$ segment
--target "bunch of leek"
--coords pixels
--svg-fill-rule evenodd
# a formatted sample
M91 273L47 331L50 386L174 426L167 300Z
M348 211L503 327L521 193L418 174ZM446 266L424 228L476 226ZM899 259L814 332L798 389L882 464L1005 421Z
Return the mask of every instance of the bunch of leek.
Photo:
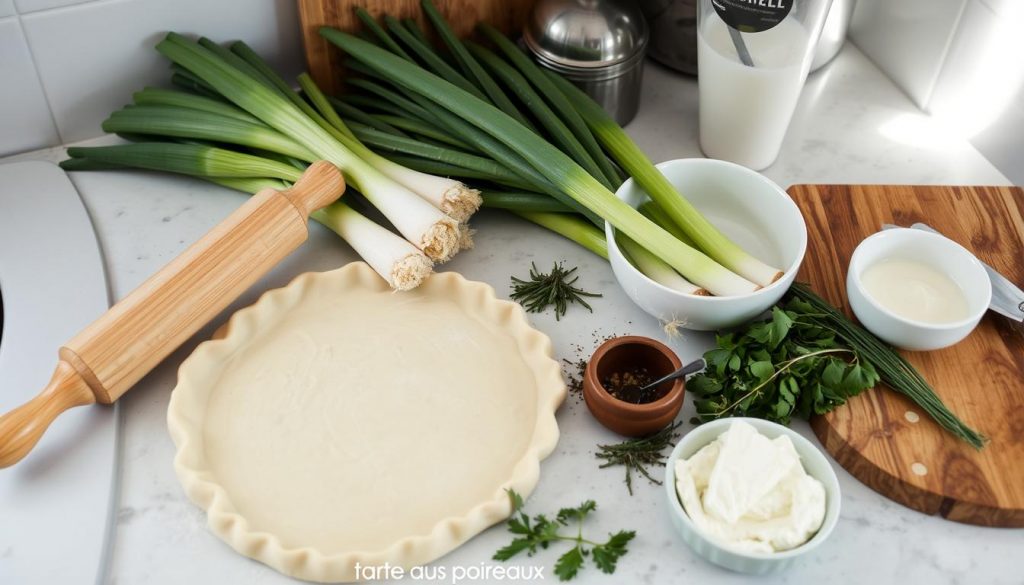
M176 64L176 83L188 85L190 92L146 88L134 95L132 104L111 115L103 124L105 130L139 142L111 147L71 148L63 167L70 170L131 167L182 173L202 177L226 186L250 192L265 187L281 188L296 180L304 167L315 160L326 159L341 168L350 186L358 190L402 235L395 234L341 202L313 215L316 220L337 232L397 290L415 288L431 272L433 261L446 261L461 249L471 245L466 221L481 204L479 193L458 181L408 168L372 152L348 128L308 76L298 79L306 97L300 96L243 43L234 43L229 50L203 38L198 43L171 32L156 48Z
M319 33L351 56L346 68L361 77L346 81L357 90L332 103L360 139L385 157L418 170L480 180L490 185L484 192L484 205L508 209L597 250L603 238L583 222L606 220L618 230L619 243L636 266L661 283L689 294L731 295L748 293L774 282L782 273L749 255L725 237L682 197L620 128L591 100L562 79L542 71L506 37L483 24L481 31L498 51L457 38L429 0L422 0L423 9L448 51L447 56L428 44L416 27L387 17L382 28L364 11L356 11L369 32L362 38L326 27ZM624 170L643 186L668 224L653 221L616 198L612 192L621 182ZM579 214L572 222L557 221L555 214Z
M229 188L251 193L268 188L282 190L300 177L305 165L284 163L276 160L195 143L140 142L129 144L101 147L72 147L68 149L69 159L60 163L64 169L73 171L136 168L170 172L200 177ZM312 218L337 233L396 290L408 290L417 286L432 272L432 262L424 253L409 242L356 211L343 201L339 201L312 214Z

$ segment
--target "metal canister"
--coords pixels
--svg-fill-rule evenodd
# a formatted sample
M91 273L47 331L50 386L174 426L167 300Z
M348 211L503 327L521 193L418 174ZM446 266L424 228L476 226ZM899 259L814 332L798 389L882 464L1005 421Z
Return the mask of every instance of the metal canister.
M639 4L651 30L651 39L648 54L657 61L673 69L692 75L697 75L697 45L696 0L640 0Z
M621 126L633 119L638 109L642 82L643 62L649 36L647 25L635 2L606 0L538 0L524 30L523 41L540 65L566 77L596 100Z

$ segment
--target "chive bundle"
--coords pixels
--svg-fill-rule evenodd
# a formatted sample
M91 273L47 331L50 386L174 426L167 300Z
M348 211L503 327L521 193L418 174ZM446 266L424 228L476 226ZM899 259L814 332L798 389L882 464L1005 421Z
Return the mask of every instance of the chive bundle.
M986 438L969 427L946 407L930 385L911 364L897 352L874 336L848 319L836 309L804 285L796 282L787 294L807 303L822 314L821 325L834 331L849 346L873 364L884 383L894 390L908 397L944 429L976 448L984 447Z

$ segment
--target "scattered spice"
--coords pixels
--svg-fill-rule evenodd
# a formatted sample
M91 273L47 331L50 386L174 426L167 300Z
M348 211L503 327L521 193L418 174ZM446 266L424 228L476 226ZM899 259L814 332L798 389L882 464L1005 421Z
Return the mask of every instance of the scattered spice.
M583 389L583 380L588 363L585 359L580 359L574 362L567 359L562 359L568 368L566 375L568 383L568 388L571 393L576 394L581 394Z
M574 303L579 304L593 312L591 306L585 301L583 297L601 297L601 294L588 292L574 286L579 276L570 278L577 269L577 266L565 271L560 262L554 264L551 272L546 274L538 272L535 264L531 263L529 280L520 279L515 276L511 277L513 290L510 296L514 300L520 303L528 312L539 313L549 306L554 306L557 321L566 313L568 305Z
M664 390L658 387L644 388L656 379L643 367L634 367L622 372L614 372L602 380L602 385L609 394L619 400L634 404L646 404L662 398L665 394Z
M633 496L632 485L632 472L636 471L656 485L662 485L661 481L652 476L646 466L665 466L666 455L663 454L664 449L673 445L679 436L676 430L683 422L677 421L648 437L627 440L617 444L607 445L598 445L599 450L594 456L605 461L598 467L602 469L618 465L625 466L625 483L629 494Z
M570 347L575 359L562 359L564 373L570 395L575 395L577 401L583 401L583 381L589 358L599 344L625 334L607 334L596 330L591 333L592 343L589 347L577 342ZM632 324L631 320L626 324Z

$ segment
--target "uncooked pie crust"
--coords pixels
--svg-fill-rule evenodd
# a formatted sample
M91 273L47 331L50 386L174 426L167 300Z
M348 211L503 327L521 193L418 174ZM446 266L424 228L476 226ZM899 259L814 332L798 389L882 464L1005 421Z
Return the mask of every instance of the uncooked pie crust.
M177 449L174 466L189 498L207 511L210 529L239 552L296 578L325 582L355 581L355 566L414 566L435 560L510 514L508 487L526 496L537 484L540 461L554 449L559 433L554 414L567 393L548 338L530 327L520 306L496 298L492 288L449 272L434 275L415 291L396 293L365 264L355 263L331 272L305 274L231 316L225 338L202 343L182 365L168 411L168 425Z

